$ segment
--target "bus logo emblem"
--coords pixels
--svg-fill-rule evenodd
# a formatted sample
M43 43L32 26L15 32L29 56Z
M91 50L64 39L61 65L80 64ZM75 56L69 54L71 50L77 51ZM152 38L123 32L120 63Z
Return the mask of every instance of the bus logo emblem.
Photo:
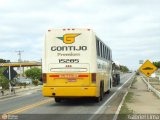
M75 37L79 36L81 34L77 34L76 33L72 34L66 34L62 36L64 37L56 37L61 40L65 43L67 44L71 44L75 42Z

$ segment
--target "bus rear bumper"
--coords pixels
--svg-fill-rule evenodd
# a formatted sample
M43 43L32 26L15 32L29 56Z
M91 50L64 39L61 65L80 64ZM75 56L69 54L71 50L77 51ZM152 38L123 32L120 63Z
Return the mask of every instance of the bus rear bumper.
M96 92L97 94L96 90L96 87L53 87L43 86L42 91L43 96L50 97L96 97Z

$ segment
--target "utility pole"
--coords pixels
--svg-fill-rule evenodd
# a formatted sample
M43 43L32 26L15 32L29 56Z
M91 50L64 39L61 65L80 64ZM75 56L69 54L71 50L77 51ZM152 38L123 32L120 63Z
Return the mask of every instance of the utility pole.
M19 53L18 54L19 58L18 57L18 62L22 62L21 56L22 52L25 52L20 50L15 52Z
M22 52L25 52L20 50L19 50L15 52L19 53L18 54L19 58L18 57L18 62L22 62L21 56ZM20 64L19 75L20 73L20 80L22 77L22 68Z

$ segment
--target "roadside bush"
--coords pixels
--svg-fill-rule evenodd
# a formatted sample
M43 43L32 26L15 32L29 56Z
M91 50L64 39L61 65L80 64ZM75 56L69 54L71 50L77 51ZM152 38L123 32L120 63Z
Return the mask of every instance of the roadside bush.
M39 80L33 80L33 84L36 86L38 86L39 82Z
M21 89L22 85L25 89L27 85L26 83L19 83L16 85L20 86Z
M3 89L9 89L9 79L8 81L5 77L1 76L0 77L0 87L1 85Z
M6 68L2 67L0 69L0 87L1 85L3 89L9 89L9 80L5 77L4 77L2 73L3 73Z
M37 67L33 68L32 68L25 71L25 73L27 77L32 79L32 83L37 86L39 83L40 78L41 79L42 74L42 70L39 68L35 68Z

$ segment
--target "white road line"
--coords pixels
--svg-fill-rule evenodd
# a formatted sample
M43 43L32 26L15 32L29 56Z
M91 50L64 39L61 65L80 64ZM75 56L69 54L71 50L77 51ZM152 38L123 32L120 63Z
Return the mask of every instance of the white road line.
M120 103L116 112L114 116L113 120L117 120L118 115L121 109L122 104L123 104L126 97L128 93L128 90L123 97L121 103ZM127 88L130 88L132 84L129 84L131 85Z
M120 90L132 77L136 74L134 74L121 86L120 86L116 92L104 103L100 106L88 120L92 120L95 116L95 115L99 113L108 102L117 94L118 90Z
M126 97L128 93L128 90L123 97L123 98L119 106L118 107L118 108L114 116L113 120L117 120L118 115L120 111L122 104L123 104Z

